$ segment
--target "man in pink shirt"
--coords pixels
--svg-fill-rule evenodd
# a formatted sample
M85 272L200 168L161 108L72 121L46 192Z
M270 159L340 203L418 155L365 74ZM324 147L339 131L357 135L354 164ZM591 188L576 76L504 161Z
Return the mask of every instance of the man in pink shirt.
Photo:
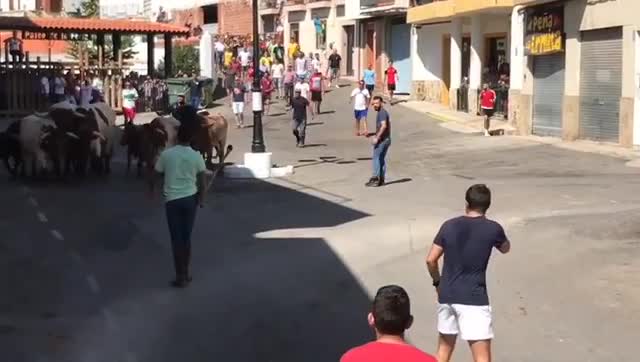
M350 350L342 356L340 362L387 362L391 361L414 362L438 362L434 357L407 343L404 338L404 332L412 325L413 317L410 312L410 302L408 294L402 287L395 285L389 285L379 289L373 301L372 310L368 315L368 323L376 332L376 341L368 343Z

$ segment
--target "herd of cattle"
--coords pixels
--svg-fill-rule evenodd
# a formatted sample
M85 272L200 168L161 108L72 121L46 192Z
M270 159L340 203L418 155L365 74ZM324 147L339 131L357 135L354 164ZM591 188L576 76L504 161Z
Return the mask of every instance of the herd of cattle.
M150 172L161 150L176 144L178 129L181 124L179 113L175 117L171 115L159 115L152 122L140 125L129 123L125 124L122 133L116 125L116 114L112 108L105 103L95 103L83 108L64 102L51 105L47 113L35 113L10 124L8 128L0 134L0 157L11 175L36 176L51 172L58 177L66 177L72 174L83 176L90 170L98 174L110 173L111 169L111 161L120 135L119 144L127 148L127 172L129 172L132 160L137 159L138 176L142 174L143 166ZM194 114L189 118L197 128L192 147L201 153L210 167L215 150L219 161L218 170L222 169L224 160L231 150L232 146L226 146L228 127L228 121L221 115L211 115L206 112Z

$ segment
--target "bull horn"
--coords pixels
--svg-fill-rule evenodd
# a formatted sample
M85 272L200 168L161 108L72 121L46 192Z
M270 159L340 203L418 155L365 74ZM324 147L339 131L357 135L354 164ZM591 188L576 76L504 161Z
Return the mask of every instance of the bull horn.
M72 132L66 132L65 135L67 135L69 137L76 139L80 139L80 137L74 133Z
M94 135L98 137L102 140L106 140L105 136L100 132L98 131L93 131L93 135Z
M50 135L50 132L45 132L41 134L40 138L41 142L43 140Z
M166 131L163 129L159 128L155 128L155 131L160 133L164 135L166 135Z

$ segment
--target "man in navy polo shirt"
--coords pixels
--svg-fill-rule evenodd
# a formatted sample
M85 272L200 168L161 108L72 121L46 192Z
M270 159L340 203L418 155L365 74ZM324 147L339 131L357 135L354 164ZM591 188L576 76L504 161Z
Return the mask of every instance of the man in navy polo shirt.
M510 252L510 244L501 225L485 217L491 202L491 193L488 187L481 183L470 187L466 192L466 210L465 215L448 220L441 226L426 260L427 266L438 294L438 329L439 333L438 354L438 362L450 362L458 334L470 344L474 362L491 362L491 341L493 337L491 309L487 292L486 271L491 253L494 247L504 254ZM442 276L439 270L438 261L445 254Z
M377 187L385 185L386 161L386 156L391 143L391 124L389 115L387 111L383 106L383 99L379 96L374 96L372 103L374 109L377 113L376 118L376 133L374 137L372 137L372 143L374 147L372 161L373 159L373 175L370 180L366 183L366 186L371 187Z

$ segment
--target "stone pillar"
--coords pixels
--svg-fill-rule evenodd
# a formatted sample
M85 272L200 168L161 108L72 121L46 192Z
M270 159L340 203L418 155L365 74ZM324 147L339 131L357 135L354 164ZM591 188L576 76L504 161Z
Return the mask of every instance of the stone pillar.
M172 34L164 34L165 59L164 60L165 70L164 68L165 74L165 78L169 78L173 76L173 57L172 38Z
M524 55L524 15L521 13L523 6L515 6L512 11L511 18L510 43L510 81L508 115L511 124L515 125L517 129L522 129L520 124L521 122L528 123L530 118L528 114L522 114L521 110L529 109L529 105L521 104L531 99L530 97L522 97L522 91L524 79L524 71L526 59Z
M458 104L457 95L458 89L460 88L462 75L462 32L463 34L462 26L462 18L455 18L451 20L451 36L450 49L443 49L444 52L449 51L450 53L450 90L449 103L451 108L455 110Z
M212 35L206 31L202 35L200 40L199 57L200 71L200 75L205 77L212 78L217 78L217 72L214 66L215 61Z
M147 34L147 75L150 76L154 76L155 70L155 38L154 34Z
M483 18L479 14L471 17L471 50L469 76L469 112L473 114L477 113L479 109L478 100L478 91L481 87L482 77L482 59L484 44L484 40L482 28Z

